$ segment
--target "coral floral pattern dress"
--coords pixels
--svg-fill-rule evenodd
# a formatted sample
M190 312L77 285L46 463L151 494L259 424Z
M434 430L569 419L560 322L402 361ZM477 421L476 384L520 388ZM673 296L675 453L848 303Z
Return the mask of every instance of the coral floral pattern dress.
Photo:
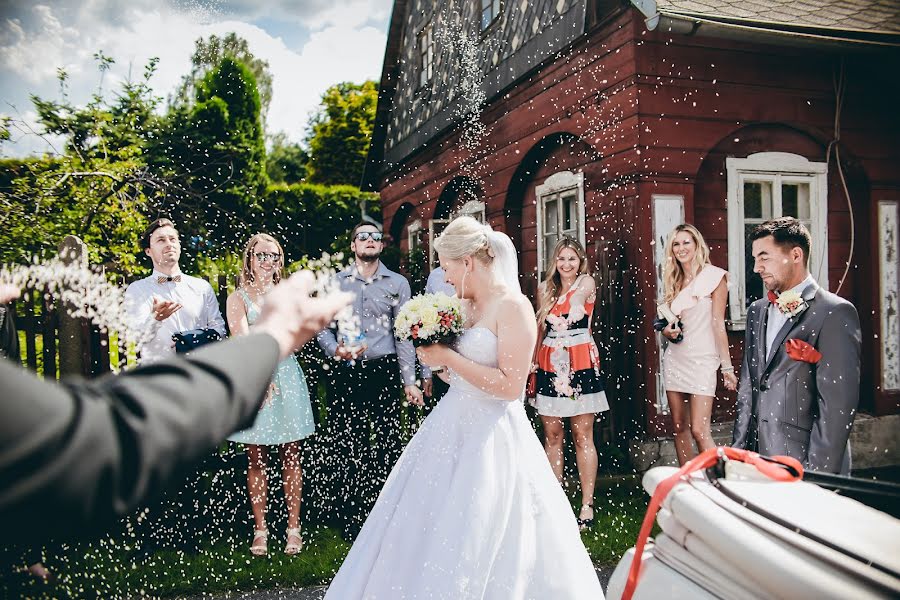
M590 321L595 301L584 303L585 316L576 322L560 326L570 313L571 299L577 287L577 279L571 289L554 304L544 324L545 335L538 353L536 397L529 402L544 416L570 417L585 414L595 414L609 409L608 403L601 378L599 353L592 336Z

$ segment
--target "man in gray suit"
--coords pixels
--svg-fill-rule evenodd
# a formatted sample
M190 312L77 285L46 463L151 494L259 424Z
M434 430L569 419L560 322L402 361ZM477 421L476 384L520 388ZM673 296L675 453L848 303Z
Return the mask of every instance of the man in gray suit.
M0 361L3 396L0 406L0 529L5 539L39 543L50 537L92 536L163 491L165 487L185 475L232 432L251 426L280 359L288 356L330 322L336 312L351 300L347 293L310 298L312 275L299 272L273 289L249 335L199 349L188 356L167 359L123 373L91 381L67 380L58 385L40 380L23 369ZM16 297L17 289L0 284L0 303Z
M766 297L754 302L748 309L744 354L738 393L732 446L758 451L761 455L786 455L796 458L809 470L849 475L850 469L849 436L859 397L861 331L857 311L851 303L819 287L808 271L810 235L805 226L792 216L761 223L751 234L754 269L761 277L768 292Z

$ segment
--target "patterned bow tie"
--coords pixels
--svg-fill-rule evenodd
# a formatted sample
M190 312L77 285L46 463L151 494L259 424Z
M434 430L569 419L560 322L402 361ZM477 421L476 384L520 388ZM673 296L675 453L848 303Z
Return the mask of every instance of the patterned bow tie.
M775 304L777 301L779 294L772 290L768 290L767 297L770 304Z
M173 276L157 276L157 283L161 284L169 282L176 282L176 283L181 281L181 275L177 275Z

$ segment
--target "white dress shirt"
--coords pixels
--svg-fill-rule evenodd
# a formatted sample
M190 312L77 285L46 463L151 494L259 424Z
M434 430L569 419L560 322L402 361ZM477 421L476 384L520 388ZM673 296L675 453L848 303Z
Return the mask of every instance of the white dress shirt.
M766 355L767 361L771 354L774 341L782 327L790 318L779 309L776 303L770 303L768 307L768 312L766 328ZM801 295L809 286L816 283L810 273L801 283L786 291L794 291Z
M425 293L431 294L438 293L442 293L449 296L456 296L456 289L450 284L445 281L445 271L440 267L436 267L429 275L426 282ZM421 364L421 375L423 379L428 379L432 377L432 371L427 365Z
M141 363L148 363L172 356L175 352L172 337L174 333L195 329L214 329L224 337L226 333L225 322L221 314L213 289L207 281L178 272L172 275L181 275L181 281L159 283L157 278L167 276L155 270L149 277L136 281L129 285L125 293L125 304L129 325L135 331L144 332L145 336L141 352ZM160 300L169 300L182 304L181 308L165 320L159 322L153 315L152 308L154 296Z

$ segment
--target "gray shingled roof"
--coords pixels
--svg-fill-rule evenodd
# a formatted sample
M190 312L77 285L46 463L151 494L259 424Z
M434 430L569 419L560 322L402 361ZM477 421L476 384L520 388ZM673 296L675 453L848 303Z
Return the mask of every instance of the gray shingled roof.
M785 25L846 31L857 31L875 34L879 33L900 34L900 0L656 0L657 8L661 13L691 17L734 20L757 24Z

